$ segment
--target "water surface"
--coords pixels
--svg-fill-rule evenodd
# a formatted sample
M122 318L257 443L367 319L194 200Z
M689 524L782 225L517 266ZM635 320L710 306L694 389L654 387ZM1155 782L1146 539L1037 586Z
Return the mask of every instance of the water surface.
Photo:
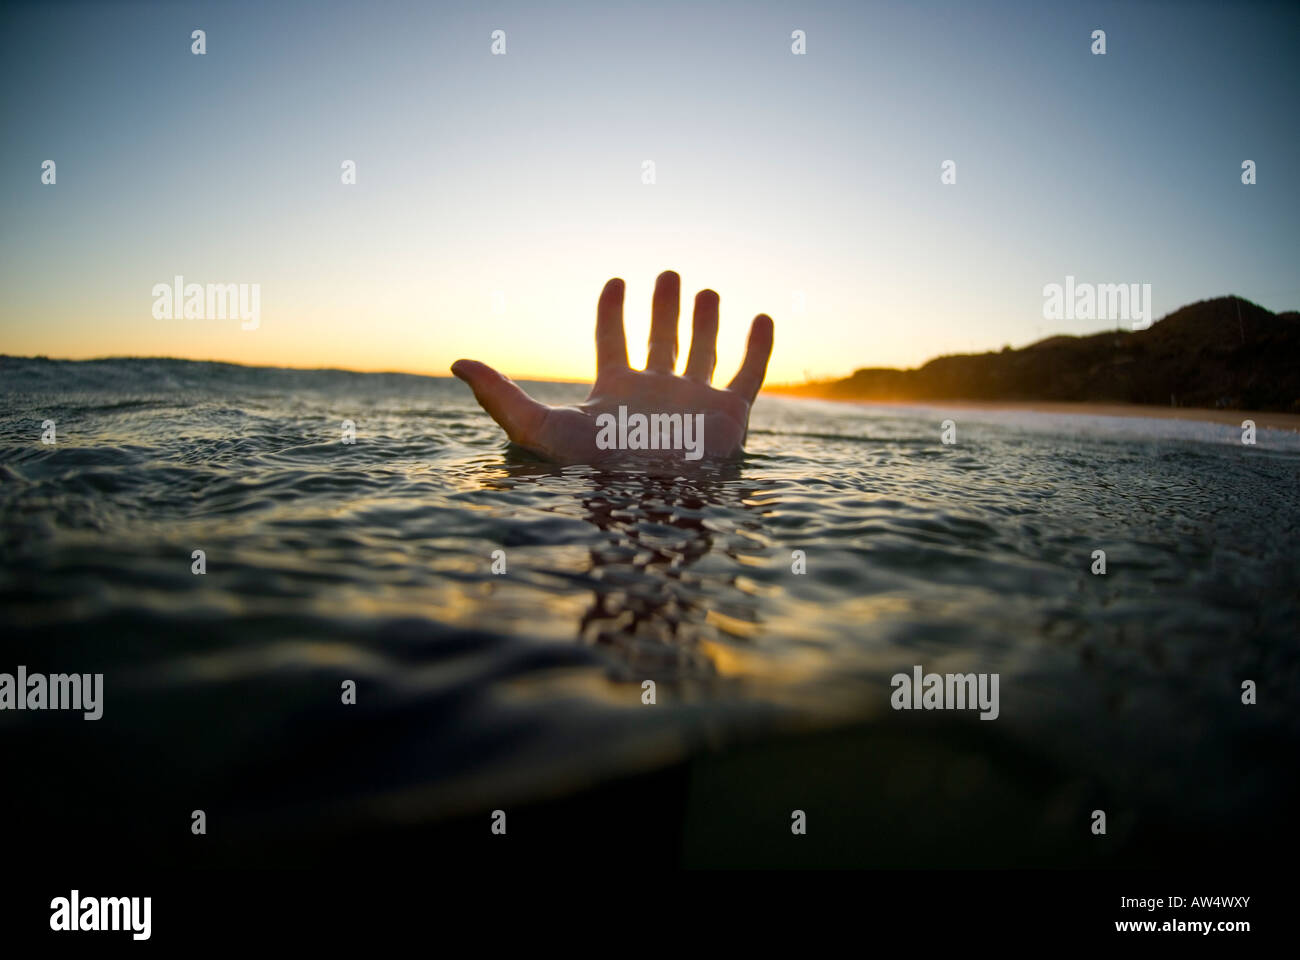
M63 816L153 847L159 823L200 805L252 835L437 821L463 812L569 793L620 777L810 733L865 732L868 746L846 748L871 789L838 773L825 790L876 804L882 818L937 796L959 826L1006 802L1041 820L1025 833L1025 849L1072 831L1100 801L1109 804L1117 849L1157 823L1175 835L1221 837L1223 823L1282 823L1295 794L1300 438L1262 429L1256 446L1242 446L1237 428L1179 421L845 405L760 397L743 461L653 470L642 464L558 468L511 449L462 384L446 379L141 360L72 363L2 358L0 437L0 625L6 638L0 670L104 672L107 697L102 721L39 713L0 713L0 739L31 787L6 799L9 816ZM1000 717L890 711L889 676L912 668L1000 674ZM577 385L530 385L550 402L582 399ZM940 443L940 420L955 419L958 443ZM1258 684L1258 705L1240 704L1242 680ZM339 703L345 680L357 682L357 706ZM39 442L44 420L56 421L57 444ZM1090 573L1096 549L1106 551L1107 575ZM656 681L657 704L642 704L643 681ZM205 551L206 575L191 573L193 550ZM343 420L355 422L356 443L341 443Z

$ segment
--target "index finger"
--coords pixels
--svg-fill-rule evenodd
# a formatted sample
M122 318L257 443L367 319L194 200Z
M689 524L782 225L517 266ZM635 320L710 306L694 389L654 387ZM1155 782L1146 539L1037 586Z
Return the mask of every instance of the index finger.
M603 373L628 368L627 349L623 318L623 306L625 285L623 279L615 278L608 281L603 289L599 300L595 333L597 361L597 378Z

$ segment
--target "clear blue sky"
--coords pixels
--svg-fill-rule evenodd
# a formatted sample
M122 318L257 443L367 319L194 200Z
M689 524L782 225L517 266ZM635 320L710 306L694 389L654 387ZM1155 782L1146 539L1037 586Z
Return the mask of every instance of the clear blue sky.
M1275 310L1300 307L1299 5L1179 3L598 3L26 3L0 9L0 285L0 352L73 357L132 354L443 373L457 356L477 357L513 375L589 376L595 299L607 277L626 277L633 360L642 352L655 273L677 268L689 293L709 285L723 296L718 371L729 377L753 314L770 312L778 328L770 380L844 374L861 365L914 365L940 353L994 348L1115 325L1042 319L1043 285L1065 280L1151 283L1156 317L1189 302L1235 292ZM253 332L219 320L155 320L151 288L179 273L192 282L261 284L261 325ZM1242 160L1258 163L1257 185L1240 184ZM207 31L207 55L190 54L193 29ZM1106 30L1108 54L1092 56L1090 33ZM490 54L492 30L506 30L506 56ZM41 161L57 162L57 185L41 185ZM807 32L807 55L791 54L792 30ZM357 162L357 185L341 185L342 161ZM957 162L957 185L940 184L940 165ZM642 161L655 161L657 183L642 184Z

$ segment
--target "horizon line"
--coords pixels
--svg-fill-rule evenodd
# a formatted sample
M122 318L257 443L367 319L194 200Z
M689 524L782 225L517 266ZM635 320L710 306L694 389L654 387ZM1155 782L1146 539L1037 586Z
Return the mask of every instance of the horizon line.
M53 357L43 354L27 356L0 352L0 359L39 360L70 363L99 362L118 360L160 360L220 364L255 369L291 370L305 372L328 372L425 377L433 379L457 379L448 367L447 373L435 373L412 370L382 369L360 369L338 366L299 366L270 363L247 363L217 358L202 358L160 355L111 355L88 357ZM902 371L918 370L934 360L949 357L976 356L980 353L955 352L938 354L915 367L871 367L855 366L846 374L807 378L801 381L765 382L760 391L770 388L813 386L850 378L859 370L886 369ZM1176 308L1151 323L1150 329L1183 309L1217 300L1240 300L1275 316L1298 312L1294 310L1273 311L1239 294L1226 294L1195 301ZM588 384L594 380L551 376L510 374L501 371L512 380L543 383ZM1054 334L1011 349L1021 350L1050 339L1060 338L1081 339L1108 332L1133 333L1117 326L1116 331L1100 330L1085 334L1062 333ZM999 353L1003 348L989 347L983 353Z

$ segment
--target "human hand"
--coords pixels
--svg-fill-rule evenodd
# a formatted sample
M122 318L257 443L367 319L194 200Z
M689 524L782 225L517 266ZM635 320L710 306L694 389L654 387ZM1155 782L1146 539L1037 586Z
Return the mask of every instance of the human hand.
M691 348L683 375L675 375L681 278L671 270L658 276L654 294L646 371L629 369L623 318L624 282L620 279L608 280L599 299L596 327L597 374L588 398L581 405L549 407L531 398L518 385L484 363L462 359L452 364L451 371L471 387L478 402L505 431L512 442L551 460L574 463L595 462L627 447L608 447L612 423L627 423L634 414L680 416L683 422L693 419L700 432L686 458L733 456L741 452L746 435L750 409L763 382L773 343L773 322L765 313L753 320L742 366L725 390L710 386L716 360L719 296L711 290L702 290L695 298ZM670 456L675 451L659 449L653 455ZM665 435L667 420L660 420Z

